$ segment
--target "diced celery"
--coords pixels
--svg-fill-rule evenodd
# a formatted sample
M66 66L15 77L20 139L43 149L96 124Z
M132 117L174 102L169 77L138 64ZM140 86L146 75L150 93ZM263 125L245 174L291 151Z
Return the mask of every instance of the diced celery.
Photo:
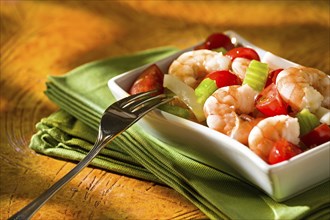
M176 77L165 73L164 77L164 81L163 85L166 89L167 88L177 95L192 111L199 122L201 122L205 120L205 116L203 110L203 104L199 103L195 94L194 89L186 84Z
M218 48L212 49L212 50L220 53L220 51L223 55L224 54L228 51L223 47Z
M212 95L214 91L216 91L218 87L217 88L216 81L209 78L205 78L198 86L195 90L195 94L197 97L197 102L201 104L204 104L207 98Z
M248 84L250 87L259 92L263 89L266 83L268 76L268 64L260 62L256 60L252 60L247 68L245 77L243 81L243 84Z
M183 118L190 119L191 119L191 115L189 109L184 108L177 106L172 105L167 103L164 104L158 107L159 109L169 113Z
M299 124L300 128L300 135L302 135L306 134L311 131L320 124L319 119L312 113L307 109L304 109L300 111L296 116L298 119Z

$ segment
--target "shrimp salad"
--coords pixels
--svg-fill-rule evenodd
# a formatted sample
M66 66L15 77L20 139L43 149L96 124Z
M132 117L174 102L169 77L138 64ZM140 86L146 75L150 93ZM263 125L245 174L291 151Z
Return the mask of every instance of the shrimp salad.
M248 147L265 161L270 164L275 164L289 159L305 151L330 141L330 79L327 74L317 69L301 66L286 68L271 69L267 63L261 62L258 54L254 49L238 45L234 45L229 37L221 33L214 33L193 50L182 54L170 64L167 73L163 73L155 64L150 65L136 80L132 85L129 92L133 94L150 90L157 89L162 93L175 97L172 101L159 107L163 110L181 117L200 123L237 140Z

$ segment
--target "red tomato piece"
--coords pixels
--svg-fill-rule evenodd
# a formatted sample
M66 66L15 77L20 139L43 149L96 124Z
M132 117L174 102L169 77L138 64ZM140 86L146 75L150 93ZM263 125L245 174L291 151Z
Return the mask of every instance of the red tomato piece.
M232 61L236 58L238 57L245 58L247 59L260 61L260 58L258 54L254 49L245 47L236 47L238 48L233 48L233 49L228 51L225 55L231 58Z
M217 87L219 88L232 85L241 85L242 83L242 82L239 77L229 71L225 70L220 70L222 71L215 71L210 73L205 77L210 79L215 80Z
M160 90L160 93L164 92L163 91L163 81L164 75L157 65L153 64L143 71L142 73L133 84L130 89L129 92L131 95L156 89Z
M226 49L226 50L230 50L234 48L234 44L232 43L230 38L226 35L221 33L216 33L209 35L205 42L205 45L207 49L214 49L222 47Z
M324 124L321 124L317 127L313 129L313 130L306 134L301 137L301 140L307 147L312 148L327 142L330 141L330 128L327 124L323 123Z
M272 83L261 92L259 96L256 100L256 107L260 112L269 117L277 115L284 115L288 114L288 106L281 97L274 83Z
M206 49L210 50L220 48L222 47L226 49L226 50L230 50L234 48L235 47L230 38L226 35L222 33L214 33L207 37L207 38L204 43L196 47L195 49Z
M274 83L275 85L277 76L283 69L277 69L272 71L271 71L268 76L268 78L266 82L265 87L266 87L272 83Z
M270 164L275 164L289 159L303 152L298 146L291 143L284 139L280 139L282 140L277 141L274 145L270 152L268 160L269 165Z

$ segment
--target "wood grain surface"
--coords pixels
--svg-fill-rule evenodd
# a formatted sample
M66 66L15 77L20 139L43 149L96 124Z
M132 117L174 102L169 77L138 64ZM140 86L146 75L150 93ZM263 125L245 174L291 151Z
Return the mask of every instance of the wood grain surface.
M126 54L145 49L161 46L171 45L184 48L202 40L211 33L231 29L241 34L256 45L295 62L320 69L329 74L329 1L168 1L37 1L1 0L0 14L1 18L1 110L0 189L0 219L6 219L40 194L73 167L73 163L36 154L28 148L30 139L35 131L35 124L42 118L47 116L58 109L43 93L48 75L61 75L84 63L106 57ZM86 168L42 208L32 219L192 219L207 218L193 204L172 189L151 182L143 181L98 169Z

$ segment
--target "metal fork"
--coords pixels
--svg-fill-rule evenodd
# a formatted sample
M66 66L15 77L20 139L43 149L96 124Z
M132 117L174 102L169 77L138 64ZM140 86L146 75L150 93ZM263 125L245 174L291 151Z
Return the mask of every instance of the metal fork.
M59 190L81 171L84 168L89 164L104 147L106 145L118 135L127 129L146 114L160 105L165 103L173 99L163 94L158 94L157 89L152 91L146 92L130 96L122 99L114 103L107 108L103 114L100 122L98 136L93 147L83 160L82 160L68 173L37 198L30 203L11 217L8 219L13 220L21 220L30 219L34 214L37 211Z

